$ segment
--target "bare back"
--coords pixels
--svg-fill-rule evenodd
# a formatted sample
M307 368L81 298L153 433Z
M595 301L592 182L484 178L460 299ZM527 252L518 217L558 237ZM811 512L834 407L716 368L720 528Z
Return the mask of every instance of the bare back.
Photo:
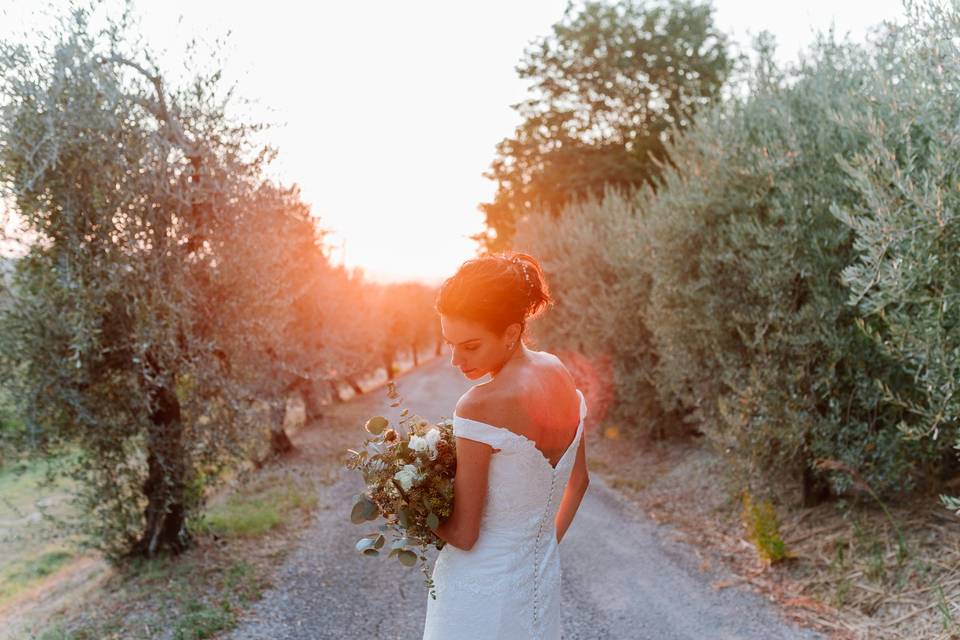
M579 422L579 401L574 380L559 358L550 353L530 351L531 361L523 363L510 371L505 371L489 382L476 385L468 391L471 405L483 404L484 422L505 429L531 440L552 466L556 465L575 437Z

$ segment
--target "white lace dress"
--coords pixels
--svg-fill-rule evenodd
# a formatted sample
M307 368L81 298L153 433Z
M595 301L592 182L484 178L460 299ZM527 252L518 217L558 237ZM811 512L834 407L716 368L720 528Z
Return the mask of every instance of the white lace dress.
M439 553L433 571L436 599L428 598L423 640L552 640L561 638L561 568L554 520L583 436L586 402L579 388L580 420L573 440L554 469L532 441L507 429L453 415L454 436L484 442L501 451L492 456L489 470L488 491L482 514L479 536L471 550L465 551L448 544Z

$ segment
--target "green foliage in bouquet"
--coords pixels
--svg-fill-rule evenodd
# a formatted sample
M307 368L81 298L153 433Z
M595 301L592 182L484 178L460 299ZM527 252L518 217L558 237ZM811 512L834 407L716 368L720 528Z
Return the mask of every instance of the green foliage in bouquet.
M433 583L427 568L426 549L430 544L441 550L445 542L432 531L452 513L456 464L455 443L451 421L447 419L433 425L404 408L396 430L384 416L374 416L367 421L364 428L371 435L360 450L349 450L351 457L346 463L347 469L360 470L368 490L355 496L349 519L355 524L384 519L378 530L360 539L356 545L357 550L368 556L378 556L386 543L386 533L393 532L388 557L396 557L404 566L413 567L420 558L428 589L434 599ZM391 407L400 407L401 401L394 382L388 382L388 397L392 400ZM413 545L420 548L419 554L412 550Z

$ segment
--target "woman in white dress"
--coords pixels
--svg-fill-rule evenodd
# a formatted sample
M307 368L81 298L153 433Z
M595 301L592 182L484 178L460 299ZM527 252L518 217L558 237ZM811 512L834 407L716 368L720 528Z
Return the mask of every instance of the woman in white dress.
M487 256L467 261L442 286L436 303L445 339L452 349L452 363L473 381L489 374L492 380L473 386L458 402L452 419L458 452L453 512L435 531L447 543L439 554L433 571L436 599L428 598L423 640L553 640L561 638L561 573L558 546L572 521L588 485L584 435L585 399L562 362L552 354L530 350L523 344L525 322L552 303L541 269L535 258L523 253L507 256Z

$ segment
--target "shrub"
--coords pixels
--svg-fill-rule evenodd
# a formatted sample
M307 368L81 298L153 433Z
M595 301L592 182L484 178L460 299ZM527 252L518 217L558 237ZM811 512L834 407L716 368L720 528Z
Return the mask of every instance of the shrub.
M837 116L863 110L862 92L873 61L864 48L838 42L830 35L821 37L795 70L778 71L766 51L748 95L702 114L693 128L669 147L672 162L655 197L646 198L643 233L645 271L653 276L646 319L658 354L657 387L666 406L682 409L752 478L768 478L782 484L786 471L803 476L808 498L812 496L815 459L833 457L858 470L883 492L908 487L918 466L935 462L936 449L902 440L896 428L905 410L885 401L876 381L901 389L910 382L902 366L860 331L857 312L848 306L839 275L854 258L853 234L831 214L832 207L853 205L862 197L851 185L837 158L851 158L867 149L867 134L844 124ZM832 475L835 490L844 490L850 481L843 474Z
M556 301L550 312L537 320L533 328L537 341L566 358L569 369L578 369L585 380L577 382L591 387L591 416L601 417L595 402L607 405L606 396L613 395L610 419L623 420L662 436L677 417L663 410L654 386L653 373L657 362L645 314L651 284L649 272L640 260L640 219L633 197L609 188L603 199L592 199L567 207L559 217L527 215L517 226L516 246L538 256Z
M520 220L517 244L541 257L559 302L535 329L550 347L567 347L598 361L609 356L615 367L610 380L624 417L667 426L676 415L697 425L729 458L746 481L767 481L767 489L781 488L788 476L801 480L807 504L825 491L824 479L836 493L851 489L856 475L881 496L909 489L942 470L960 415L960 225L957 221L958 136L958 10L929 3L914 6L907 26L880 29L876 44L857 46L824 33L795 67L778 69L769 38L758 39L759 62L740 96L700 113L693 125L667 145L669 160L658 185L627 196L608 190L604 198L565 208L556 219Z
M763 500L758 503L754 502L750 493L745 491L742 497L743 506L742 519L745 526L748 539L755 547L762 560L769 564L778 562L788 557L787 549L779 530L780 524L770 500Z
M932 3L914 6L909 23L889 33L879 46L875 69L864 88L863 108L846 116L847 127L863 132L866 139L863 150L842 163L859 198L834 208L836 216L855 233L856 260L843 271L843 281L850 289L849 301L865 318L862 327L876 346L903 367L910 381L904 388L882 385L885 400L903 410L899 427L908 438L930 437L942 449L960 433L960 181L960 134L956 128L960 117L960 6Z

